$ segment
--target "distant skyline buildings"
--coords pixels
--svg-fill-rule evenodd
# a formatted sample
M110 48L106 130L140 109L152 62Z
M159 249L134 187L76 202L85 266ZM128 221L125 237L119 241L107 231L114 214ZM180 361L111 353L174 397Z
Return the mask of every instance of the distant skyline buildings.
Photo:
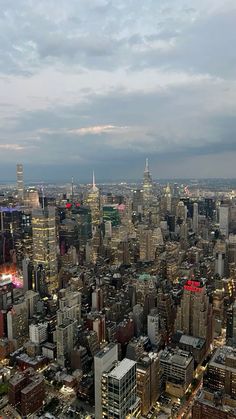
M89 164L85 163L79 164L68 164L66 159L57 164L46 164L42 166L38 164L32 164L27 161L23 163L24 171L24 182L26 186L34 184L41 186L42 182L62 183L66 182L71 185L71 178L74 177L74 184L79 183L91 183L91 167L95 169L97 183L112 181L128 181L133 182L142 181L143 175L142 169L146 156L139 158L131 162L127 160L125 155L123 160L114 159L114 161L109 159L100 163L94 161ZM170 167L165 163L155 157L151 156L149 160L153 181L164 180L205 179L236 179L236 174L233 170L229 173L222 173L220 169L215 173L211 171L206 172L198 167L191 167L191 160L189 160L189 168L182 172L182 166L178 164L178 159L170 162ZM11 184L15 183L15 170L17 162L7 163L1 160L0 173L0 184ZM220 161L216 160L216 164L220 164ZM172 168L176 168L175 172Z
M84 2L62 2L57 15L48 12L48 3L44 0L34 9L30 2L2 2L3 37L8 40L2 49L2 63L0 71L0 121L1 125L0 146L1 163L0 168L0 179L8 181L12 166L17 161L24 163L27 178L33 180L55 180L60 178L62 172L88 182L91 167L96 171L98 180L107 178L107 172L111 179L136 179L147 154L152 158L152 177L235 177L236 144L235 139L236 126L234 117L236 109L235 59L232 53L235 43L235 3L231 0L188 1L188 7L181 1L174 0L167 5L151 0L132 2L120 0L119 4L103 0ZM52 0L50 4L53 11L58 9L58 2ZM12 27L18 28L13 34Z

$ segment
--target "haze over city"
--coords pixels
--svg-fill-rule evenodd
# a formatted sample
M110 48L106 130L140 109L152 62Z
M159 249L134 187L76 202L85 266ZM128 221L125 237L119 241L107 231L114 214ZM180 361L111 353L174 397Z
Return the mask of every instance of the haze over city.
M98 179L140 179L145 157L150 156L153 178L196 177L235 177L236 141L235 113L236 107L235 50L236 34L235 30L236 10L235 1L229 0L169 0L162 2L155 0L80 0L60 1L0 0L0 38L1 42L0 65L0 177L3 181L14 180L15 163L20 160L24 165L26 178L33 180L57 180L74 175L79 181L88 181L94 168Z

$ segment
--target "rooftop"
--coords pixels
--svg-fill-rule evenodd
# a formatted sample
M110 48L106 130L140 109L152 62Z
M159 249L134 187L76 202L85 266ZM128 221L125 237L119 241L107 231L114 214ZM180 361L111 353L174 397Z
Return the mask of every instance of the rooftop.
M109 373L109 377L116 378L114 379L121 380L130 369L136 365L136 362L131 360L127 358L125 358Z
M217 349L209 363L209 367L215 367L223 369L232 370L230 371L236 372L236 349L229 346L222 346Z
M114 343L110 343L95 355L95 358L101 358L107 354L110 350L116 346L118 346Z
M167 348L160 352L160 361L178 365L179 366L186 367L193 359L192 355L188 352L178 349L172 350L174 349Z
M182 335L179 342L186 345L192 346L194 348L202 348L204 346L205 340L202 338L194 337L187 335Z

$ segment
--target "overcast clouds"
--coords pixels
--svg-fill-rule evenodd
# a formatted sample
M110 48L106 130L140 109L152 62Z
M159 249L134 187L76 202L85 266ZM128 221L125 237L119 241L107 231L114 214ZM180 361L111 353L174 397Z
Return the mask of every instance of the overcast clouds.
M15 162L25 163L28 179L69 179L73 174L75 179L86 180L94 167L98 179L113 178L132 178L141 177L146 155L150 158L153 177L196 177L221 176L236 177L235 163L236 159L236 4L234 0L41 0L0 0L0 180L14 179Z

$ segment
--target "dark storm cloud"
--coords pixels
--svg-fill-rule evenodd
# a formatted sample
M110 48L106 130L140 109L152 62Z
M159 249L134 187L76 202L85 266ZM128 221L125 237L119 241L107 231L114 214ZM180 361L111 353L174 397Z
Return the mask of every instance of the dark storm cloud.
M220 154L235 153L236 136L236 84L235 75L236 61L234 51L236 36L235 22L236 10L234 1L204 0L174 0L159 1L155 0L71 0L42 0L38 2L31 0L0 0L0 159L12 164L17 160L34 165L38 174L43 164L45 176L52 172L57 177L60 165L71 171L78 167L86 174L93 167L100 172L100 179L110 172L113 177L117 177L123 165L123 176L137 176L142 170L142 162L147 154L152 155L154 176L185 175L191 164L201 172L213 175L216 170L214 163ZM233 169L223 161L216 174L233 174Z

